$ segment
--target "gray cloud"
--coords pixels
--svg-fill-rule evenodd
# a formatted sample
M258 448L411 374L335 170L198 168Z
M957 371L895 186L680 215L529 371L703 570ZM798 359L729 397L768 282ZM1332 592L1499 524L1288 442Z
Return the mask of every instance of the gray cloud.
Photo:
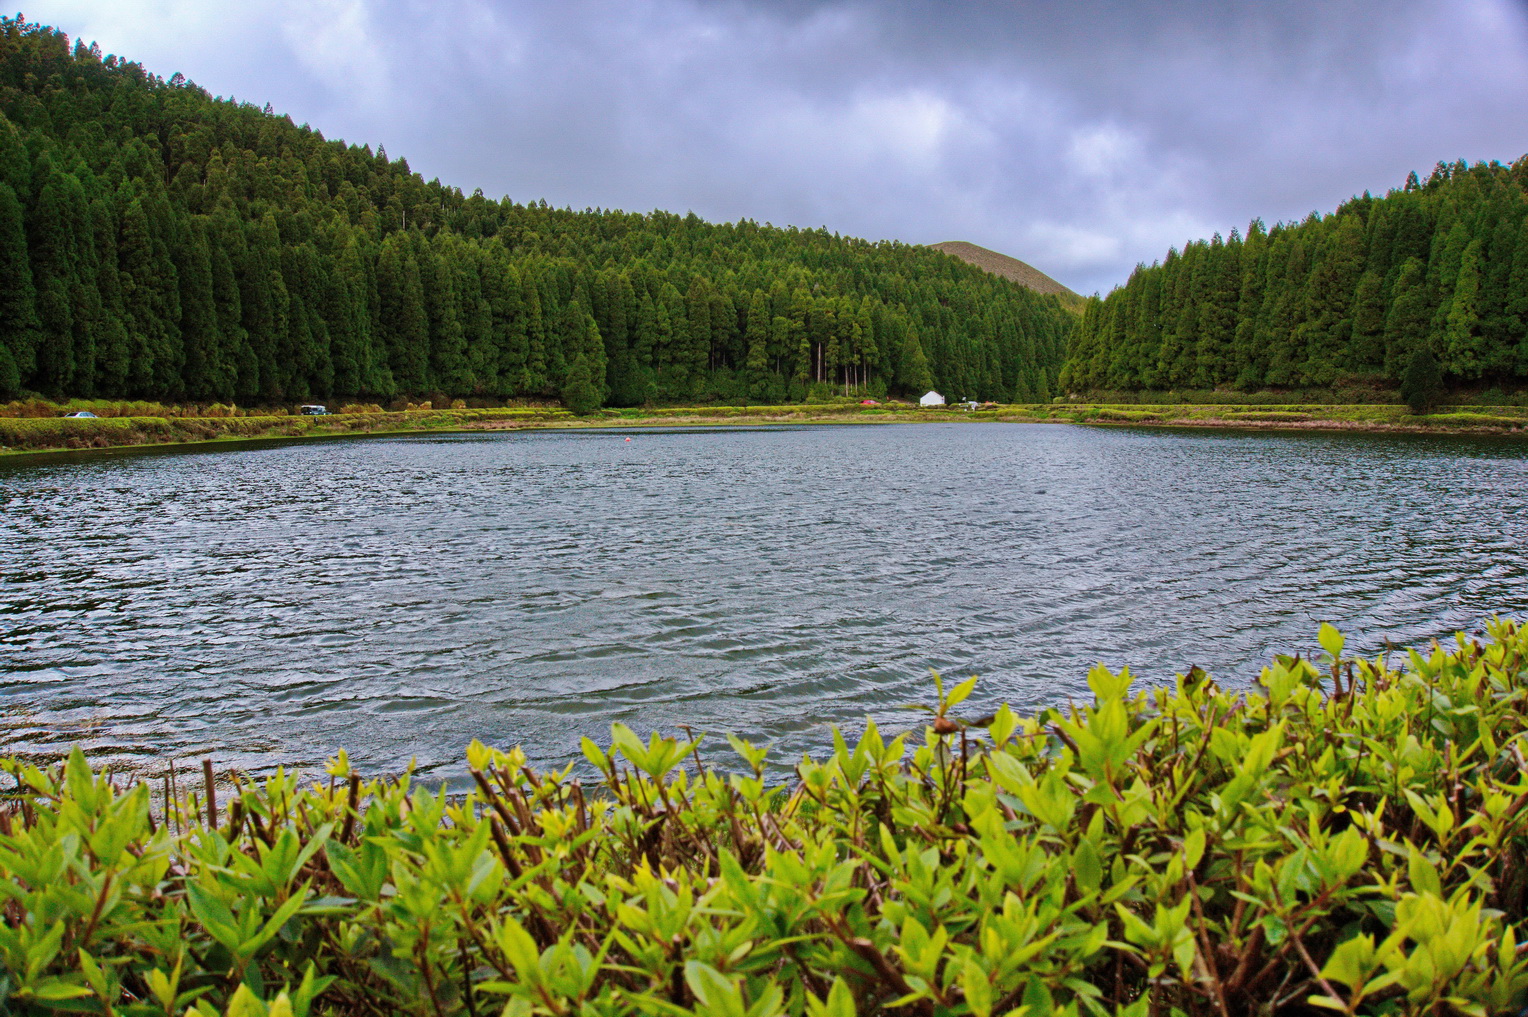
M1106 289L1184 239L1331 207L1359 190L1383 190L1441 159L1511 159L1528 149L1528 20L1520 0L1134 3L1118 0L990 3L908 0L895 4L792 0L568 0L555 4L496 0L257 0L229 10L190 0L55 0L29 13L166 74L179 70L214 93L270 103L332 136L384 145L419 171L465 188L561 205L692 210L715 221L747 217L920 243L964 238L1023 258L1079 290Z

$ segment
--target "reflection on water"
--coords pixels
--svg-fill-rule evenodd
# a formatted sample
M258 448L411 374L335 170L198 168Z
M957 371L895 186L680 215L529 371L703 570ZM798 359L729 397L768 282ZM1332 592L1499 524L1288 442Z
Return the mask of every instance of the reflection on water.
M1271 652L1312 647L1318 622L1334 620L1363 651L1480 625L1493 612L1528 614L1528 447L1508 440L1320 434L1103 430L1053 426L949 425L721 430L531 432L266 444L229 450L18 460L0 466L0 701L11 751L48 752L79 740L101 755L152 768L168 758L212 753L231 766L318 765L342 746L368 771L395 770L416 756L423 771L457 779L465 743L520 744L539 763L564 761L616 719L642 730L686 725L776 741L785 757L822 745L827 721L910 720L896 706L930 696L928 669L983 676L975 708L1002 700L1029 707L1085 694L1084 673L1098 659L1158 681L1197 663L1229 683L1245 683Z

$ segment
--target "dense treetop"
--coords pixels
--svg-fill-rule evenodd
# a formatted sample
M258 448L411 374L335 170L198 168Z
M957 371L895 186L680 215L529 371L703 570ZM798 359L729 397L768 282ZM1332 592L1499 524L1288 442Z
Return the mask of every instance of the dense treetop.
M959 398L1048 399L1075 317L1056 302L925 248L745 222L717 225L691 215L562 209L488 198L423 179L384 151L332 141L267 109L214 96L177 75L167 80L19 17L0 19L0 397L24 389L46 394L273 403L345 396L557 397L577 406L671 400L795 401L814 393L914 393L933 385Z
M1246 234L1191 243L1150 267L1139 266L1125 285L1086 306L1061 383L1072 390L1115 389L1323 387L1348 379L1397 384L1414 392L1444 381L1469 385L1518 385L1528 378L1528 166L1528 155L1511 164L1439 164L1425 183L1413 172L1403 188L1378 199L1366 193L1329 214L1268 229L1254 220Z

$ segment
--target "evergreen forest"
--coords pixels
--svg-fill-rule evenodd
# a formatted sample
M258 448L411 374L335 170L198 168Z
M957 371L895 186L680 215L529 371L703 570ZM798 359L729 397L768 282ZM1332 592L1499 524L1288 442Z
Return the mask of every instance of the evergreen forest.
M424 179L384 150L336 142L269 109L210 95L178 74L167 80L19 16L0 20L0 394L236 402L246 405L351 398L560 399L574 409L659 402L783 402L830 396L913 395L933 386L957 398L1032 401L1050 399L1076 318L1059 303L927 248L754 223L712 224L690 215L571 209L488 198Z
M1511 164L1439 164L1424 183L1413 171L1403 187L1377 199L1366 192L1329 214L1269 228L1252 221L1246 234L1193 242L1150 267L1138 266L1125 285L1086 303L1060 383L1070 391L1115 390L1318 388L1352 384L1424 393L1449 387L1521 387L1528 376L1528 155Z

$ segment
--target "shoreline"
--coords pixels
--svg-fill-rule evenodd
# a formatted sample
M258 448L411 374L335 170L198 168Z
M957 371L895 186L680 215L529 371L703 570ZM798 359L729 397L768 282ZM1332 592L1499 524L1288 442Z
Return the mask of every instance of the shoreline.
M252 442L417 434L600 428L719 427L844 424L861 425L904 423L1025 423L1205 430L1271 430L1528 437L1528 407L1447 407L1448 411L1417 417L1403 407L1380 404L1263 406L1226 404L1141 405L1076 403L1027 406L999 406L975 410L844 406L676 408L639 413L611 409L579 418L560 409L428 410L318 417L274 416L269 417L101 418L85 421L62 418L0 418L0 459L73 453L242 445ZM29 447L11 445L19 434L43 442Z

